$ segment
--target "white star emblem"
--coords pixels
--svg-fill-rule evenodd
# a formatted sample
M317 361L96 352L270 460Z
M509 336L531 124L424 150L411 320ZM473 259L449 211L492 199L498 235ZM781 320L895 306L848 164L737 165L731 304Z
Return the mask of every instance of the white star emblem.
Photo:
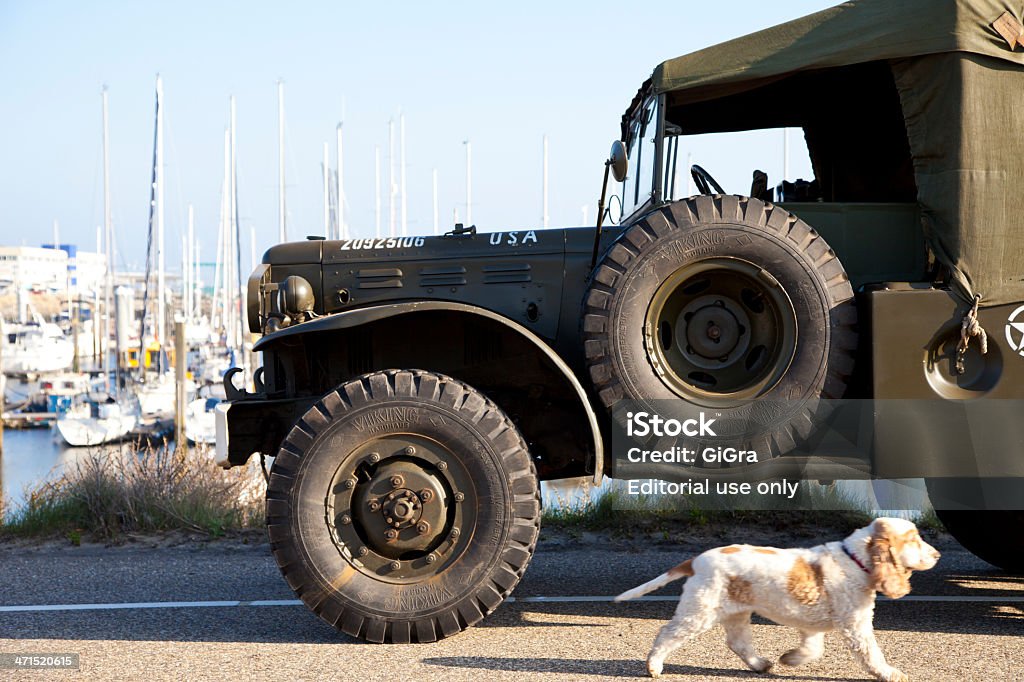
M1009 317L1006 327L1006 339L1011 349L1024 355L1024 305L1014 311ZM1020 317L1022 321L1015 321Z

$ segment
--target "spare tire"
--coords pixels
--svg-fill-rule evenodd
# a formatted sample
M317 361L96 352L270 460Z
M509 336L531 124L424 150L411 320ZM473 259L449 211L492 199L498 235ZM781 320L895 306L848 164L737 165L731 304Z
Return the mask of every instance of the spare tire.
M838 258L814 228L777 206L743 196L700 196L666 205L627 227L595 268L585 301L583 324L586 361L595 390L609 409L626 399L664 416L667 403L683 411L712 410L717 417L718 435L734 436L755 449L761 460L782 454L807 438L826 409L821 399L841 398L854 365L856 311L850 282Z

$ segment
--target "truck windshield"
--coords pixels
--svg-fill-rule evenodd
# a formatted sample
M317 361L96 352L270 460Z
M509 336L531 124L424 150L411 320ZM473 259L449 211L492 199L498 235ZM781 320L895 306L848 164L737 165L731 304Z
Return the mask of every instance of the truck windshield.
M658 113L658 98L652 98L645 105L641 112L631 123L627 142L629 162L627 175L622 184L623 216L628 216L648 201L653 190L656 160L656 144Z

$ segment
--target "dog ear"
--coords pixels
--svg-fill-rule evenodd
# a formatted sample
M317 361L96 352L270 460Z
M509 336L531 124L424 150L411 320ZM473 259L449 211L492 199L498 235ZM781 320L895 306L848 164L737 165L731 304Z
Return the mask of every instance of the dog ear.
M909 577L911 572L901 564L884 525L876 521L873 534L868 543L868 550L871 561L871 573L875 590L893 599L903 597L911 591L911 587Z

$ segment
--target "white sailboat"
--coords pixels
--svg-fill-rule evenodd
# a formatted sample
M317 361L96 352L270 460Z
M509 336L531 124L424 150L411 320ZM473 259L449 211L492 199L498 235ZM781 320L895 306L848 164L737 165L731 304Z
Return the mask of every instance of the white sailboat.
M3 332L3 366L5 374L16 375L26 375L66 370L72 366L74 357L74 346L71 340L67 339L58 325L46 321L38 312L32 309L32 319L24 323L6 323L0 326Z
M71 407L57 420L57 431L67 444L74 447L93 446L125 439L139 424L139 406L137 400L129 393L124 393L119 396L104 393L100 394L88 394L72 403Z

